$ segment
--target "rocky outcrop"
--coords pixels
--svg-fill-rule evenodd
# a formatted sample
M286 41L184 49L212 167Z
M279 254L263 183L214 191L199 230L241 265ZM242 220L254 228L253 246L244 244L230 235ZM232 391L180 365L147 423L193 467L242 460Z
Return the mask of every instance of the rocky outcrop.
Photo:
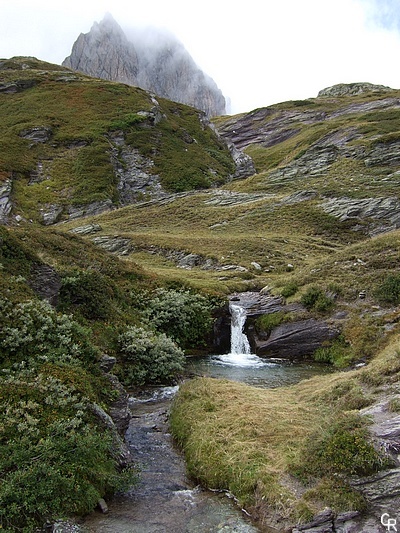
M232 143L228 143L228 147L233 159L236 166L236 171L231 177L232 180L245 178L251 176L256 173L256 170L252 158L244 152L240 150Z
M258 109L246 114L230 117L218 124L218 132L227 142L234 143L239 149L243 149L250 145L259 145L264 148L275 146L303 132L305 127L315 125L319 123L329 126L329 122L340 117L345 118L353 114L365 114L373 111L396 110L400 107L400 99L389 95L379 99L363 100L355 100L343 99L343 103L337 104L334 109L320 105L303 105L274 106ZM354 126L335 128L314 142L304 153L297 154L296 158L280 169L285 177L305 175L309 173L316 174L327 168L340 156L366 160L366 165L377 164L386 164L388 155L394 163L398 158L398 152L396 146L396 141L382 143L376 142L374 146L357 145L353 142L362 138L362 133Z
M200 70L184 47L173 35L150 28L142 32L137 29L126 35L121 28L109 14L99 23L95 23L88 34L80 34L73 46L71 55L64 60L63 65L74 70L96 77L137 86L174 101L190 105L202 110L209 116L225 114L225 99L213 80Z
M0 182L0 223L4 223L7 221L12 209L11 195L12 187L12 180L7 178L4 182Z
M317 97L327 97L350 96L357 95L369 92L378 92L389 91L393 90L390 87L381 85L377 85L365 82L356 82L358 83L342 84L337 84L333 86L320 90Z
M32 144L44 143L48 142L51 137L52 133L52 129L49 127L38 127L40 126L20 131L20 136L25 139L32 141Z
M46 300L54 307L57 306L61 285L61 278L55 269L49 265L45 264L34 263L31 268L31 272L28 281L29 286L34 290L37 295Z
M117 188L119 196L119 201L121 205L126 205L147 199L157 199L169 195L161 186L159 175L150 172L155 163L152 160L141 155L139 151L135 148L126 144L124 136L121 131L110 136L110 142L112 146L111 155L111 159L118 182Z
M305 309L300 303L286 304L282 296L271 296L267 288L259 292L251 292L237 293L230 295L229 300L245 309L247 318L245 331L253 351L260 357L275 357L293 359L293 360L311 356L319 347L332 340L339 335L339 330L325 320L312 318L296 319L299 315L307 314ZM293 320L285 322L268 332L258 331L254 324L256 317L277 312L293 314Z
M273 313L282 310L284 306L284 301L282 297L278 296L271 296L268 291L262 292L257 292L247 291L249 292L235 293L229 296L229 301L236 303L245 309L247 317L256 317L265 314Z
M352 219L362 221L370 219L375 223L370 223L370 234L376 234L400 228L400 202L396 197L380 198L366 198L358 199L343 197L341 198L331 198L326 200L320 205L325 212L336 217L341 221L344 221Z
M267 357L278 357L294 359L310 356L320 347L325 343L332 340L339 335L339 331L322 320L317 320L313 318L309 319L286 323L274 328L269 336L266 340L259 338L255 338L256 351L257 355Z

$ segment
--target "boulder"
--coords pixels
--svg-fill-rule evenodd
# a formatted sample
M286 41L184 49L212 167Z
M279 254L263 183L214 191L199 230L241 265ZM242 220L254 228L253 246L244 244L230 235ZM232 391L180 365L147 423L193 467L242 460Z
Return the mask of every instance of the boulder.
M326 342L332 340L339 335L339 331L324 321L311 318L307 319L283 324L273 329L267 341L255 336L255 347L257 355L268 357L279 357L293 359L310 356L320 347Z
M46 143L51 138L52 132L51 127L38 126L40 127L35 127L21 131L19 135L23 138L31 141L36 144L39 143Z
M272 313L283 310L284 304L283 298L279 296L271 296L266 292L249 292L237 293L232 294L229 298L230 301L238 302L238 304L246 310L246 317L256 317L265 314Z
M58 222L63 212L63 206L56 204L45 204L43 208L40 208L40 212L42 220L43 225L50 225L54 224Z
M366 82L356 82L358 83L342 84L337 84L333 86L325 88L319 91L318 98L323 97L353 96L369 92L376 92L389 91L393 90L388 86L378 85Z
M11 194L12 187L12 183L11 179L6 179L4 182L0 183L0 223L5 223L12 209Z
M29 286L42 298L48 301L52 306L56 307L58 302L59 293L61 288L61 279L56 270L49 265L36 263L31 266L31 272L28 281Z
M107 373L106 376L111 383L114 391L118 394L114 401L109 405L109 413L120 435L123 436L127 430L131 416L131 413L129 408L128 395L125 389L116 376L112 374ZM112 360L116 358L108 358Z
M97 224L87 224L89 225L80 226L75 228L71 230L71 234L72 233L80 235L87 235L102 231L102 229L101 225Z

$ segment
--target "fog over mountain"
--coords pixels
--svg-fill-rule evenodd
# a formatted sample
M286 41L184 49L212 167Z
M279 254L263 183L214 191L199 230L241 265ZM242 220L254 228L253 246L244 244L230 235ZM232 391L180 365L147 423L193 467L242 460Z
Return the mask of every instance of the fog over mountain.
M89 33L79 35L72 48L71 55L64 60L62 64L67 67L92 76L137 86L163 97L201 109L209 116L222 115L226 113L226 104L224 96L213 80L198 67L182 43L177 40L173 34L157 28L133 29L125 33L111 15L107 14L100 23L95 22Z

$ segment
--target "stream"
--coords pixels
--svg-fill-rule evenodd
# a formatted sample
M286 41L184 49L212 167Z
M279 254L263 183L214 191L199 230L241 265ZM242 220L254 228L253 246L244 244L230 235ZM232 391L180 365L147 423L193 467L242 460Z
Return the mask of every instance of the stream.
M208 491L196 486L186 475L183 454L175 447L168 428L168 413L174 395L179 387L168 387L144 391L139 397L130 397L132 417L125 439L140 470L140 480L129 491L108 502L109 513L94 512L85 519L83 526L88 533L251 533L264 532L277 533L276 529L260 529L236 504L229 494ZM245 316L240 309L231 311L232 317L231 353L190 359L187 366L188 375L201 375L244 382L257 387L269 388L292 384L309 377L329 371L325 366L306 363L292 363L277 359L272 360L262 359L250 353L250 348L243 332Z

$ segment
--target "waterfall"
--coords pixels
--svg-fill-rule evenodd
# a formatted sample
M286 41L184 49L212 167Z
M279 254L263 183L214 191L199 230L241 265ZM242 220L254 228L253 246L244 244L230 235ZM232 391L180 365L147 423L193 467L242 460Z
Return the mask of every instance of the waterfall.
M243 307L230 303L229 307L231 315L231 354L237 355L242 354L246 355L251 353L251 351L248 339L246 335L243 331L246 320L246 311Z

